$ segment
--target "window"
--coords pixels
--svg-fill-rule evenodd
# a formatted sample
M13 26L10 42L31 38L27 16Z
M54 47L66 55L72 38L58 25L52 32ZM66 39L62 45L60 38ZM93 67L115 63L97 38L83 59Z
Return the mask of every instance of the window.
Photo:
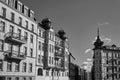
M12 1L14 0L8 0L8 6L9 4L12 8L13 2Z
M43 70L40 68L38 68L38 75L41 76L43 75Z
M43 56L42 55L38 55L38 63L43 63Z
M119 77L120 79L120 75L119 73Z
M19 63L15 63L15 72L19 72Z
M30 77L29 80L32 80L32 77Z
M32 23L31 27L32 25L32 32L34 32L34 25Z
M32 72L32 63L29 63L29 72Z
M26 57L27 55L27 48L28 47L24 46L24 53Z
M33 49L31 47L30 51L30 55L32 58L33 54Z
M33 14L34 16L33 12L30 12L30 17L33 18Z
M42 37L42 32L39 28L39 37Z
M21 27L22 25L22 18L20 16L18 19L18 23Z
M21 30L19 28L17 31L19 39L20 39L21 35Z
M12 62L8 62L7 65L7 71L12 71Z
M11 77L7 77L7 80L12 80Z
M46 76L49 76L49 70L46 70Z
M18 76L17 78L16 76L15 80L19 80Z
M11 13L11 21L14 22L15 16L15 15L12 11Z
M42 51L44 51L44 43L42 43Z
M3 40L0 40L0 51L3 51L4 49L4 44Z
M14 4L15 0L11 0L11 5L10 6L14 7Z
M25 76L23 79L24 80L26 80Z
M31 35L30 42L33 43L33 35Z
M54 62L54 58L52 56L52 65Z
M25 23L25 26L28 30L28 21L25 21L26 25Z
M25 72L26 72L26 65L27 67L26 63L23 63L22 67L22 71Z
M41 44L42 44L39 40L39 50L41 50Z
M0 60L0 71L4 70L3 69L3 62L4 61Z
M24 8L24 14L27 15L28 15L28 9L26 8Z
M38 55L38 63L40 63L41 57L42 56Z
M44 32L43 31L39 29L39 37L44 37Z
M14 28L11 24L10 26L9 29L10 30L8 31L13 33L14 32Z
M2 12L2 16L5 17L6 17L6 8L2 7L2 11L0 12Z
M26 42L28 38L28 33L26 32L25 31L24 35Z
M0 27L0 32L5 32L5 22L1 21L0 24L1 24Z
M62 72L62 76L64 76L64 72Z
M22 11L22 5L18 3L18 11Z

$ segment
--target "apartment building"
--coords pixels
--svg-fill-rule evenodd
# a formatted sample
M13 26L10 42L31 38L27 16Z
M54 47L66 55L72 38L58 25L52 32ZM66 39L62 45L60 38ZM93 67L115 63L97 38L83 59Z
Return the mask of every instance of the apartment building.
M64 30L60 30L56 33L51 24L51 20L47 18L43 19L40 24L37 22L34 15L35 15L34 11L30 9L25 5L18 0L0 0L0 80L51 80L68 80L68 66L69 62L68 58L69 52L68 44L68 40L65 34Z
M38 27L38 34L37 45L38 43L37 48L37 58L36 75L36 80L61 80L65 79L63 80L68 80L68 54L69 56L68 48L68 44L67 39L66 39L64 30L60 30L56 33L53 28L51 24L51 20L47 18L46 18L42 20Z
M120 47L118 47L115 45L104 45L104 44L103 40L102 42L99 36L99 30L98 33L97 39L94 43L94 47L93 52L94 50L93 61L93 75L95 80L119 80L120 78L120 72L119 74L120 68Z
M37 29L37 23L34 18L34 11L33 11L19 1L17 0L0 0L0 80L35 80L35 69L36 51L36 47Z

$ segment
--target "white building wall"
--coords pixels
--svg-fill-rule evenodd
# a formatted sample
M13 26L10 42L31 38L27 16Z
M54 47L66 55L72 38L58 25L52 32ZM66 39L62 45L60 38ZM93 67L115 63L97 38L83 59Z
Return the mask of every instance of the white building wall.
M0 0L0 21L4 21L5 23L5 33L3 33L4 34L3 37L3 41L4 39L4 35L9 32L9 29L10 25L14 26L14 32L17 33L17 29L20 29L21 31L21 35L25 36L24 35L25 30L28 34L28 39L27 43L23 44L21 47L21 52L23 52L23 47L26 46L27 48L27 55L25 60L20 61L20 71L18 72L13 71L15 70L15 63L13 60L12 65L12 70L11 72L7 72L7 61L3 61L3 67L4 65L3 71L0 71L1 75L2 77L2 75L5 76L17 76L15 77L24 76L35 77L35 67L36 51L36 36L37 32L36 34L37 30L36 32L37 28L37 23L29 19L27 18L29 17L24 17L26 16L22 13L19 13L16 9L12 8L7 5L3 4ZM1 10L2 12L2 7L6 8L6 19L1 17L1 12L2 14ZM27 68L26 72L22 72L22 63L25 62L27 63ZM14 23L11 22L11 12L13 12L15 14ZM22 26L19 26L18 23L18 17L21 17L22 19ZM30 73L28 69L29 69L29 63L32 63L33 67L32 68L32 72ZM30 43L30 34L32 34L34 38L33 40L33 44ZM8 49L8 43L5 43L4 46L4 51L7 51ZM25 23L26 19L28 22L28 30L27 30L23 27L25 27ZM4 53L3 52L0 52L0 55L1 56L0 59L3 59L5 57ZM30 54L30 48L34 49L33 50L33 56L31 59ZM31 32L31 24L34 24L34 33ZM16 50L16 48L13 49ZM1 35L2 33L0 33ZM2 53L3 53L2 55L1 53Z

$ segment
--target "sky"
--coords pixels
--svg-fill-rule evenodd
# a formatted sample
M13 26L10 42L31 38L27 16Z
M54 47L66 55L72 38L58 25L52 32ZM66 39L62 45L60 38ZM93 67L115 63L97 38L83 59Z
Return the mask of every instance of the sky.
M76 59L77 60L71 60L74 62L79 65L81 65L88 60L92 59L93 52L90 50L94 48L93 43L95 40L96 35L97 37L97 27L101 28L100 29L100 36L105 43L106 44L115 44L118 46L120 46L120 0L20 0L20 1L34 11L35 11L35 15L37 19L38 22L41 22L42 19L46 17L50 18L52 22L52 25L55 30L64 29L69 40L70 51Z

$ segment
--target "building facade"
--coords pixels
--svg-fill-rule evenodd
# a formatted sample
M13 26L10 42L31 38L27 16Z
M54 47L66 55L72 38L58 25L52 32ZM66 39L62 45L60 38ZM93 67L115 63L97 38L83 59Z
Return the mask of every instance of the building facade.
M66 80L70 79L68 77L68 56L69 54L67 36L66 38L64 30L60 30L56 33L51 24L51 21L47 18L43 19L40 24L36 20L34 14L35 14L33 10L30 9L25 5L19 1L17 0L0 0L0 80L64 80L62 79Z
M36 52L36 48L37 28L37 24L35 20L34 19L34 12L27 7L28 6L23 5L20 1L14 0L0 0L0 62L1 66L0 73L0 80L26 80L24 79L34 80L35 78L35 68Z
M38 51L37 54L37 58L36 75L36 80L40 80L38 79L45 80L66 80L70 79L68 77L68 54L69 56L68 45L67 38L66 38L64 30L60 30L57 32L55 32L51 24L51 23L50 19L46 18L42 20L40 24L39 22L38 31L39 36L38 34L37 44L38 42L37 48L38 46L37 51ZM40 75L39 73L40 71Z
M98 33L97 39L94 44L95 48L94 46L93 52L94 50L93 63L93 68L92 70L94 78L92 79L97 80L119 80L120 78L120 72L119 74L120 69L119 64L120 66L120 58L119 60L120 56L120 47L118 47L115 45L110 45L112 46L106 45L104 45L103 41L100 40L99 35L99 30Z

